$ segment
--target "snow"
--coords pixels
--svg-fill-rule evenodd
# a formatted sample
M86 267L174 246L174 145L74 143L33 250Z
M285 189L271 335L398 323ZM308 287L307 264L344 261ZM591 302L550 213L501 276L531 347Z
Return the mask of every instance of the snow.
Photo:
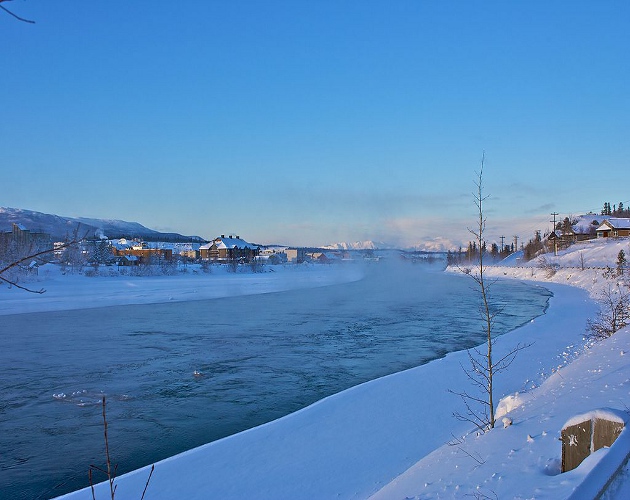
M546 314L498 339L494 350L498 357L520 344L532 344L520 352L510 368L495 379L499 425L485 434L476 433L471 424L453 418L453 411L462 411L462 400L448 391L470 388L462 366L467 366L466 352L453 353L425 365L356 386L275 421L208 444L157 463L145 499L266 498L282 499L341 498L555 498L594 498L620 469L604 498L623 498L630 488L630 470L625 462L630 446L630 432L626 429L609 449L598 450L574 470L560 474L561 447L560 430L577 415L613 414L627 422L630 392L630 329L621 330L605 341L589 346L583 340L586 321L598 312L594 299L606 284L601 267L614 266L619 248L628 253L628 240L582 243L556 256L545 256L545 261L571 268L558 270L552 277L534 261L525 265L514 258L500 266L487 268L488 276L534 281L554 292ZM165 300L166 289L178 300L210 297L218 281L233 293L259 293L276 289L291 289L291 278L261 275L232 275L182 278L181 288L162 283L160 278L125 279L99 286L99 280L69 278L73 285L66 286L66 277L50 276L49 291L36 299L2 291L1 314L7 314L6 300L25 312L66 307L89 307L116 302L112 294L127 290L125 301L140 303ZM117 498L140 498L150 469L146 467L117 478ZM313 267L295 277L303 283L332 283L341 268ZM90 489L67 494L64 499L92 499ZM107 498L108 484L96 486L96 498ZM84 297L88 289L99 301Z
M564 428L575 425L587 420L602 419L623 424L627 422L628 418L628 414L620 414L619 411L607 408L597 409L574 416L567 421L562 427Z
M240 248L240 249L247 248L256 248L256 246L249 243L242 239L238 237L229 236L227 237L222 236L215 239L207 244L200 247L200 248L205 249L210 249L213 244L217 244L217 248L223 249Z
M187 272L172 276L119 276L115 266L99 268L105 273L111 268L112 276L89 277L82 274L62 274L58 266L48 264L39 268L37 279L19 283L34 289L46 288L44 295L17 292L5 286L0 287L0 315L77 309L132 304L142 304L211 299L231 296L278 292L301 288L307 288L332 285L357 280L363 276L360 266L345 266L338 268L316 265L269 266L264 268L267 272L257 273L228 273L226 266L212 266L211 272L205 272L197 266L189 266Z

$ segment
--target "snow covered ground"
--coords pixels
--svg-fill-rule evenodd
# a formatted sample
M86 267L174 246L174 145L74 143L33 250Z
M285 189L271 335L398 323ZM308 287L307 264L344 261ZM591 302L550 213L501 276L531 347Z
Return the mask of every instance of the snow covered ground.
M620 248L630 255L627 240L578 245L560 256L546 258L560 265L576 265L573 269L560 269L551 277L534 262L519 268L516 259L487 271L495 276L537 281L554 292L547 314L498 339L494 352L499 356L519 343L532 343L496 381L500 414L511 418L512 424L478 436L470 424L452 418L453 411L462 411L462 401L448 391L470 388L461 366L467 363L466 352L454 353L425 365L363 384L327 398L286 417L203 446L157 463L145 499L267 498L280 499L345 498L568 498L576 490L580 498L590 498L605 484L628 451L629 431L625 431L610 449L598 451L575 470L560 475L561 444L558 439L563 425L575 415L609 407L626 416L630 400L630 328L619 332L606 341L587 348L583 341L586 319L594 316L598 308L593 299L607 283L600 269L581 269L581 265L597 267L614 266ZM149 472L148 467L117 478L117 498L140 498ZM628 484L622 473L607 498L626 498ZM147 301L152 292L148 282L140 281L137 299ZM64 496L68 499L92 499L89 489ZM97 498L108 498L108 485L97 485ZM69 290L58 294L57 304L73 300ZM82 299L83 307L97 305Z
M0 315L19 313L79 309L119 305L142 304L211 299L224 297L265 293L332 285L361 279L363 273L360 265L335 266L319 265L304 265L266 266L261 273L245 272L229 273L226 266L212 266L211 272L205 272L197 266L189 266L186 272L171 276L145 276L119 275L111 267L113 275L102 275L91 277L81 274L62 274L58 266L49 264L40 267L37 276L30 277L20 284L35 290L46 289L45 294L34 294L10 289L6 286L0 286ZM102 267L104 274L110 268Z

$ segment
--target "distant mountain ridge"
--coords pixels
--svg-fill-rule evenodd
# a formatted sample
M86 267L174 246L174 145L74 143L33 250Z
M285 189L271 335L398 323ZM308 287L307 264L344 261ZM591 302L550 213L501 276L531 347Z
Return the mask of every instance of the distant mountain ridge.
M176 233L165 233L150 229L136 222L106 219L66 217L23 209L19 209L7 207L0 207L0 231L10 231L14 223L22 224L25 228L35 232L42 232L50 234L54 240L62 240L73 237L76 231L79 237L98 238L140 238L150 241L156 241L179 242L183 241L206 242L203 238L196 236L187 236Z
M322 249L333 250L368 250L387 249L391 249L395 247L382 242L376 242L369 240L366 241L359 241L351 243L343 242L323 246Z

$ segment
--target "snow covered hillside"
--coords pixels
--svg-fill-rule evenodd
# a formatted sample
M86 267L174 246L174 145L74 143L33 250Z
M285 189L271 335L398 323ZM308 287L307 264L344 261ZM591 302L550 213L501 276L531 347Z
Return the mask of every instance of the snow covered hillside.
M516 252L497 265L486 267L488 276L518 278L516 279L561 283L581 287L589 292L593 298L597 298L607 281L603 276L603 271L608 267L612 269L616 269L618 256L621 249L630 260L630 239L606 239L590 240L575 244L565 250L559 251L557 257L552 253L545 254L528 262L522 261L522 252ZM551 275L550 270L553 266L555 274Z
M583 340L586 320L594 316L598 308L593 299L607 282L600 269L558 269L551 278L536 261L520 266L514 258L510 264L486 269L490 275L536 281L553 292L548 313L497 340L495 350L498 357L520 343L532 343L496 381L499 414L510 419L512 424L478 436L469 423L456 420L451 413L461 410L462 401L448 390L465 388L468 380L461 366L467 363L466 352L453 353L431 363L354 387L273 422L206 445L157 463L145 499L267 498L278 499L347 498L569 498L575 492L578 498L592 498L613 474L628 452L629 431L625 429L612 448L599 450L574 470L560 475L561 444L558 439L563 425L574 416L607 407L625 416L630 405L630 329L622 330L606 341L588 347ZM561 266L584 262L593 267L613 266L620 248L628 249L628 240L598 241L576 246L556 257L546 257ZM140 498L149 470L145 468L117 478L117 494L127 498ZM623 472L609 490L606 498L622 498L628 483ZM64 496L68 499L91 499L93 494L87 489ZM108 485L96 486L97 498L106 498Z
M30 210L5 207L0 207L0 231L10 231L13 223L21 223L26 229L50 234L54 240L59 241L72 236L77 232L79 237L98 237L119 238L123 237L130 238L136 237L149 239L153 241L159 240L166 241L191 241L202 242L202 238L195 236L185 236L175 233L163 233L148 228L136 222L130 222L119 220L88 218L78 218L66 217L38 212Z

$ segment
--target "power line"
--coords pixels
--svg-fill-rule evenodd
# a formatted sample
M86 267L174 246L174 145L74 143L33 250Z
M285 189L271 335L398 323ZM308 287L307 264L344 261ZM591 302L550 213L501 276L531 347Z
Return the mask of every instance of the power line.
M553 216L553 231L555 231L556 227L556 216L560 215L558 214L560 213L554 212L550 214ZM557 235L555 236L553 240L554 242L554 255L558 256L557 255L558 251L557 239Z

